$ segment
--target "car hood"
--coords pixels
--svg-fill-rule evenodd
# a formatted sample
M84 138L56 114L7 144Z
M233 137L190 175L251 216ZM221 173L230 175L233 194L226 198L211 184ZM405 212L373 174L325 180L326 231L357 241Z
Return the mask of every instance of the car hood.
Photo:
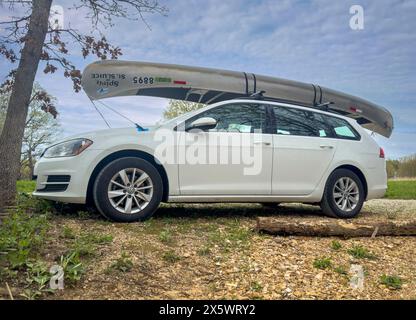
M101 130L87 132L74 135L66 137L60 140L53 144L54 145L70 140L84 138L89 139L93 141L96 139L104 139L107 137L111 137L117 135L131 135L138 134L136 135L145 134L149 132L154 131L157 126L146 126L144 131L139 130L139 129L134 127L120 128L113 128Z

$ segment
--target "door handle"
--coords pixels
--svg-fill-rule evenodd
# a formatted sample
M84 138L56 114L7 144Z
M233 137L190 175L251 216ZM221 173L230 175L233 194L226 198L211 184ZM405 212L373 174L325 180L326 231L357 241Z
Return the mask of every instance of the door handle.
M335 147L331 145L320 145L320 148L323 149L332 149Z

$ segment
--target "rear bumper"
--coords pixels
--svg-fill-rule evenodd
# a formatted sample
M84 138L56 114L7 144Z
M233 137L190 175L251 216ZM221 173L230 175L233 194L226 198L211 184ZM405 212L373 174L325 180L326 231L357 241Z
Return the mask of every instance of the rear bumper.
M370 169L367 173L367 184L368 188L367 197L366 201L367 200L383 198L387 190L387 174L384 166L383 168Z

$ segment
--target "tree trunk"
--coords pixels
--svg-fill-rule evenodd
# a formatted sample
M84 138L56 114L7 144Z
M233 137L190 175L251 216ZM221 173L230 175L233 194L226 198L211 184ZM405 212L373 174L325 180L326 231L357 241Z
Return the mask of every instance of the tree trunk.
M416 236L416 220L398 221L391 220L368 222L352 221L338 220L334 219L322 220L315 219L311 220L289 220L281 218L257 217L257 231L265 232L269 234L280 235L309 236L328 236L355 237L388 236Z
M6 205L13 203L15 199L16 187L16 181L19 174L20 168L19 169L22 143L28 109L34 81L40 58L44 41L48 30L48 21L52 0L37 0L32 2L32 10L24 45L15 77L15 81L10 98L4 125L0 138L0 209Z

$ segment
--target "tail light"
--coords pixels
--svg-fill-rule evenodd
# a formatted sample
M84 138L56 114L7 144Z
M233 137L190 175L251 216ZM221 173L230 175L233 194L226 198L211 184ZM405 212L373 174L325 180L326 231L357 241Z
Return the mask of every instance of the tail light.
M383 148L380 148L379 151L379 157L384 159L385 157L385 153Z

